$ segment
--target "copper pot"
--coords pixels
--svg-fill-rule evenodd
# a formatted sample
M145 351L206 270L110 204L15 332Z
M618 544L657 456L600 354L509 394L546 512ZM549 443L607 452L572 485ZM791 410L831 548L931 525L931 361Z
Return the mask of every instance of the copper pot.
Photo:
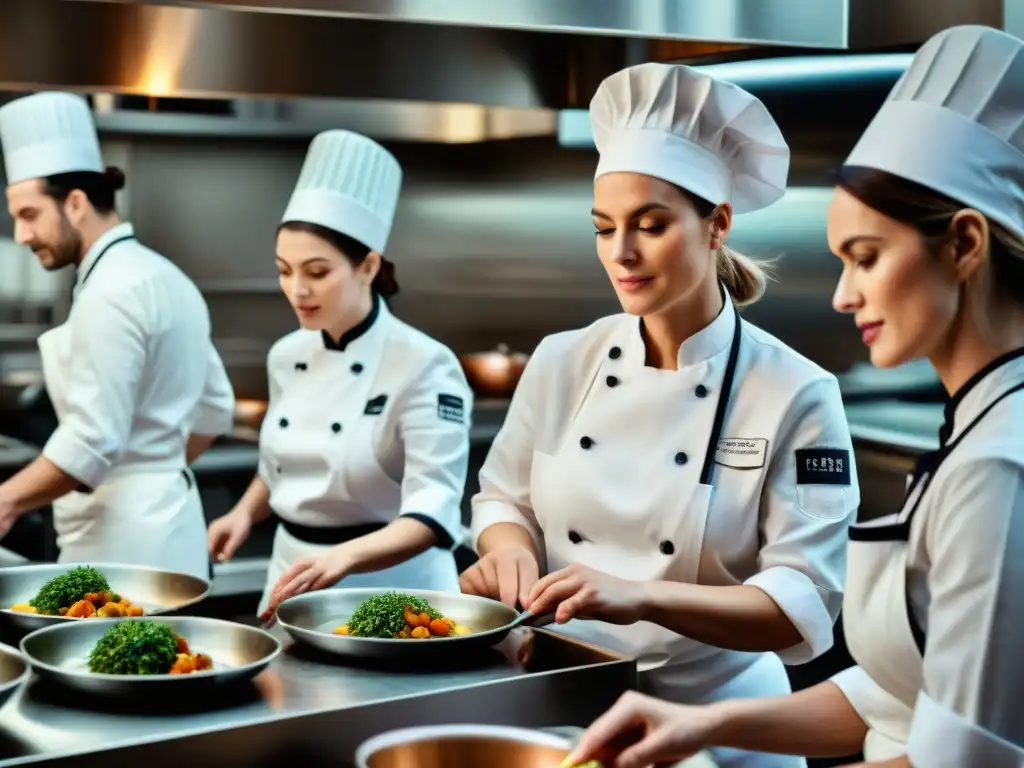
M499 344L496 350L459 355L459 359L471 387L477 395L496 398L506 398L511 396L516 387L529 359L528 355L511 351L507 345Z

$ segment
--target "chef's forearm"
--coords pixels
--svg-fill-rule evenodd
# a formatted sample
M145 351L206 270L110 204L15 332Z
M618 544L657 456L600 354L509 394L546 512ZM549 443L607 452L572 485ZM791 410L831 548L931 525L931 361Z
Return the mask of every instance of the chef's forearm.
M841 757L856 754L861 751L867 731L866 725L837 686L829 681L787 696L729 700L711 705L720 718L712 740L713 745L759 752L799 755L809 757Z
M235 507L235 512L247 515L253 525L257 525L270 517L272 510L269 503L270 495L269 488L262 478L257 474Z
M533 554L539 564L540 557L535 544L528 530L521 525L514 523L502 522L489 526L480 534L477 544L477 552L480 557L503 548L514 547L523 547Z
M0 485L0 505L16 518L28 512L48 505L57 499L81 487L81 482L65 472L44 456L40 456L18 473Z
M425 551L437 543L437 537L434 531L423 522L404 516L397 519L382 529L337 546L343 551L347 574L380 571L400 564Z
M803 638L790 619L764 591L756 587L744 585L720 587L661 581L648 582L642 611L644 619L702 643L725 649L752 652L779 651L799 644Z
M186 450L186 464L190 465L209 448L216 439L218 435L207 435L194 433L189 435Z

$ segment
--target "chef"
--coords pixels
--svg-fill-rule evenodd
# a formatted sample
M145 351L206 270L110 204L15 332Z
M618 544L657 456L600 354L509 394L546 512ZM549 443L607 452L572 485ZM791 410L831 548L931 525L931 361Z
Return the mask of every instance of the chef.
M637 658L648 690L674 701L709 701L727 697L786 693L790 690L783 663L805 663L829 649L842 597L846 533L859 502L850 438L836 378L739 317L738 306L759 298L765 278L757 264L724 246L733 215L767 207L784 193L790 155L778 128L761 102L741 89L683 66L644 63L604 80L589 110L598 152L593 216L598 254L625 312L543 340L532 356L480 476L481 490L473 499L473 531L481 560L462 575L462 589L556 615L564 631ZM722 766L801 765L750 754L715 754Z
M454 352L393 316L385 300L398 291L393 265L383 257L399 198L402 174L398 161L380 145L359 134L335 129L318 135L312 142L277 234L276 260L281 286L302 327L277 341L268 353L269 406L261 428L259 471L235 509L209 527L210 552L219 559L230 559L255 524L274 514L278 520L269 572L259 611L268 618L282 600L299 593L335 585L458 591L458 577L452 548L461 541L461 507L468 464L472 394Z
M961 26L940 32L921 48L843 166L829 214L829 242L845 268L834 298L836 309L853 314L876 366L888 368L927 356L950 395L937 449L920 457L899 512L851 527L843 626L855 665L825 683L791 696L767 701L735 701L704 708L669 707L640 696L627 696L591 728L576 757L594 754L617 735L643 724L654 737L633 746L614 764L628 767L681 756L711 743L791 753L844 756L862 751L868 766L931 768L1018 768L1024 764L1024 662L1020 650L1024 595L1021 588L1024 539L1024 182L1024 41L985 26Z
M0 487L0 536L25 512L52 503L60 562L109 562L145 565L210 577L210 563L205 544L205 520L195 480L185 467L233 424L234 396L223 365L211 342L208 309L196 285L170 261L138 242L131 224L120 219L115 210L115 194L126 181L120 169L105 168L89 106L79 95L40 92L0 107L0 136L8 184L6 193L16 241L31 248L48 271L72 264L78 272L68 321L38 338L46 387L60 423L39 458Z

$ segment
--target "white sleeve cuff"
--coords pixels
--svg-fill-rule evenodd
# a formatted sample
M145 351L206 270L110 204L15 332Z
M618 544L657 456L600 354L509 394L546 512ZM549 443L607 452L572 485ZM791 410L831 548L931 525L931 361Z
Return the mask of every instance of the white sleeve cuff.
M909 734L907 754L912 765L933 768L961 768L965 766L984 766L988 768L1022 768L1024 764L1024 747L1012 743L971 722L930 698L925 692L921 691L918 696Z
M231 431L234 426L234 411L233 402L219 405L203 405L198 408L190 429L192 434L207 435L222 435Z
M765 591L789 618L803 638L804 642L776 653L785 664L793 665L809 662L829 650L834 642L834 622L817 588L808 576L787 566L774 566L756 574L744 583Z
M90 446L75 435L65 426L59 426L47 441L42 454L55 465L67 474L92 489L98 488L112 468L112 462L97 452Z
M519 525L528 531L538 552L543 554L545 550L542 541L540 533L530 522L515 506L503 501L478 501L473 504L471 529L473 550L479 552L478 542L481 535L487 528L500 523L513 523Z

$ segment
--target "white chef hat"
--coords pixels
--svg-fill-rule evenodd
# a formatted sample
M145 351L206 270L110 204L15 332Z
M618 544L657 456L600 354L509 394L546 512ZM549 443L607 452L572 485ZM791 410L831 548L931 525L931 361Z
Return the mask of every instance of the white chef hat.
M75 94L59 92L41 92L12 101L0 108L0 137L8 185L68 172L101 172L105 170L96 129L87 100Z
M378 143L362 135L344 130L330 130L318 134L310 145L295 188L281 222L299 221L321 225L351 237L373 250L383 253L389 237L401 188L402 170L396 158Z
M735 213L751 212L768 206L784 195L789 167L789 149L773 118L761 101L736 85L716 79L685 66L650 63L629 67L603 80L591 102L590 113L593 134L600 157L595 178L607 173L624 171L641 173L668 181L712 203L731 202Z
M929 39L919 50L846 161L846 165L881 170L922 185L980 211L1024 239L1024 41L989 27L968 25L949 28Z

